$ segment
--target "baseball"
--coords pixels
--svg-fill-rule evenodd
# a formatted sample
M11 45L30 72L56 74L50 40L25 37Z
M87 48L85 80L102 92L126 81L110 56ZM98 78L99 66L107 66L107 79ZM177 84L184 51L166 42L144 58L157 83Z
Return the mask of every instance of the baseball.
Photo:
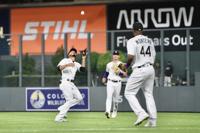
M82 9L81 14L82 15L86 14L85 13Z

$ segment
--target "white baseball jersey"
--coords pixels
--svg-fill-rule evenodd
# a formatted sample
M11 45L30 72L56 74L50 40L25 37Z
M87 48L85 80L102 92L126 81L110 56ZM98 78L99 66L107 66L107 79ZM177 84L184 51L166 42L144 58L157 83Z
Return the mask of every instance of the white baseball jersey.
M154 44L152 40L146 36L142 35L139 35L135 37L130 39L129 41L128 39L127 46L127 53L131 55L134 55L135 57L135 61L132 67L133 68L149 63L153 64L155 59L156 52L155 51Z
M73 63L76 65L73 67L66 67L61 71L62 75L61 81L62 79L62 81L66 79L74 80L76 72L80 70L81 64L77 62L73 62L72 60L68 58L66 58L62 59L58 64L57 67L61 66L62 65Z
M156 52L155 51L154 45L152 40L147 37L143 35L138 35L128 40L127 45L127 52L129 55L133 55L135 57L135 61L132 67L134 69L127 82L124 94L129 103L130 106L137 116L139 118L143 116L149 116L149 120L154 121L154 123L156 123L157 115L157 111L153 95L153 89L155 73L154 67L151 65L146 65L149 64L153 64L155 59ZM143 92L146 100L146 104L148 113L143 109L138 100L136 96L136 95L141 88Z
M108 78L108 79L115 80L122 80L122 79L119 75L115 74L114 69L116 67L121 63L123 62L119 61L115 62L111 61L113 62L109 62L106 67L106 72L108 72L109 73Z

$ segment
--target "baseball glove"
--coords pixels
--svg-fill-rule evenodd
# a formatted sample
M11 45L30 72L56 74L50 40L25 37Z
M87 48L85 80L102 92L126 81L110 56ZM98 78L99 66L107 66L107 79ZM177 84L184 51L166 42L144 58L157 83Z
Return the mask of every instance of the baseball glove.
M127 72L128 71L125 65L126 64L120 63L118 66L120 70L124 71L122 72Z
M112 70L113 68L114 73L118 75L120 71L120 69L117 65L113 65Z

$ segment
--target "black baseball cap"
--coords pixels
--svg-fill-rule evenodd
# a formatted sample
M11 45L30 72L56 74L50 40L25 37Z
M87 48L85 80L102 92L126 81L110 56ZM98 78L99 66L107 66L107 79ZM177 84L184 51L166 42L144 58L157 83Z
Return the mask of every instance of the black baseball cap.
M133 30L142 31L143 31L143 25L139 22L135 22L133 25Z
M119 55L119 51L115 50L113 51L113 55Z
M75 48L71 48L68 53L68 56L70 52L75 51L73 52L77 53L77 49Z

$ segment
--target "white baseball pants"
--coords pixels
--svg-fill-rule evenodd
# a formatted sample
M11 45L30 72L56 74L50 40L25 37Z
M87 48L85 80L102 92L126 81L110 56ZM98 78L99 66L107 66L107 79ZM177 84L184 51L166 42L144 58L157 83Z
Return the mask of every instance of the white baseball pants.
M164 86L167 87L171 87L172 85L171 80L171 76L165 76L164 79Z
M153 66L145 66L147 67L136 68L134 69L127 82L125 90L125 96L129 103L131 108L135 113L138 117L140 114L146 113L144 109L141 106L136 97L136 95L141 87L145 97L147 108L147 109L150 119L156 119L157 117L157 111L153 95L153 89L155 73Z
M70 108L71 107L77 104L83 99L81 94L77 87L74 84L74 83L67 81L65 81L61 83L60 86L61 91L62 91L65 98L66 102L57 109L60 111L56 117L57 119L62 118L65 116L66 116L67 113Z
M117 111L118 105L118 99L120 94L121 88L121 84L122 86L121 82L113 82L108 80L107 85L107 91L106 106L106 112L110 113L111 111L112 101L113 103L113 111Z

